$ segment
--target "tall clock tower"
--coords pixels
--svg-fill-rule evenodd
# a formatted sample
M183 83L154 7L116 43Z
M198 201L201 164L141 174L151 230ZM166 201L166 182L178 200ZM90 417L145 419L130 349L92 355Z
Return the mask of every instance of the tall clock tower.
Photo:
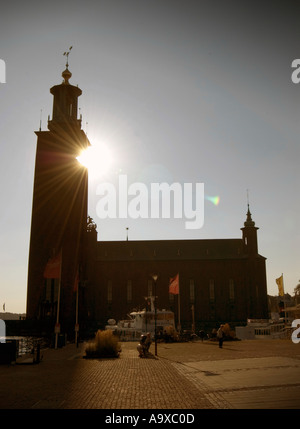
M75 295L74 288L77 274L84 276L84 252L87 216L88 172L75 158L90 145L87 137L81 127L81 118L78 120L78 98L82 93L81 89L68 83L72 75L69 70L67 61L66 68L62 73L63 80L61 84L53 86L49 92L54 96L53 105L52 120L49 116L47 131L36 131L37 142L35 166L29 258L27 296L27 319L56 319L58 307L61 325L75 322ZM45 269L47 265L53 258L58 258L60 262L59 277L55 275L45 275Z

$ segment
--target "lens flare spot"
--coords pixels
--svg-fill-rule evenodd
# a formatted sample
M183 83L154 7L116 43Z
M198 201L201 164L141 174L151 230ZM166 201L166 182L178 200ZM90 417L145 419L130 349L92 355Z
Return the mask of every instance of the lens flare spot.
M220 201L220 197L218 196L205 196L205 199L211 202L215 205L217 206L218 205Z

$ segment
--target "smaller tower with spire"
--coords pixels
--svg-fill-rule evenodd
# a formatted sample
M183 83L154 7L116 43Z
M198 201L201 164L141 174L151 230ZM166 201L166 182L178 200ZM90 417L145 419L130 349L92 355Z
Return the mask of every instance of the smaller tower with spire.
M255 222L252 219L252 217L249 206L249 202L248 204L247 217L243 228L241 228L243 235L242 234L243 241L245 248L246 253L250 256L253 256L258 255L257 231L259 228L255 226Z

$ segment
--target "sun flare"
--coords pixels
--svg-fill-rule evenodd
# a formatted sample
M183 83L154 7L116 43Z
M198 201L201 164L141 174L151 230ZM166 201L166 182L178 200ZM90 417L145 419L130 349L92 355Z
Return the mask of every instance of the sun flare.
M81 154L77 157L78 162L79 162L89 170L89 173L94 176L104 175L110 168L112 164L112 156L111 152L107 146L103 144L97 144L89 147L85 150L83 150Z

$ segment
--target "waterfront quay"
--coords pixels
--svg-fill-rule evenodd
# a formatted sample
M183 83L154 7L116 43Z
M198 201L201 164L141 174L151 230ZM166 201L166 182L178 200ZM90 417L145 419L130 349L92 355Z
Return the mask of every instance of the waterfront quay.
M138 358L137 342L121 342L122 351L119 358L103 359L84 359L86 343L70 344L57 349L49 348L41 351L41 362L36 364L21 363L0 365L0 409L48 409L157 410L242 409L300 409L300 344L295 344L289 339L284 340L248 340L224 342L222 350L218 347L218 343L209 340L179 343L158 343L156 357L154 353L154 344L151 345L149 358Z

